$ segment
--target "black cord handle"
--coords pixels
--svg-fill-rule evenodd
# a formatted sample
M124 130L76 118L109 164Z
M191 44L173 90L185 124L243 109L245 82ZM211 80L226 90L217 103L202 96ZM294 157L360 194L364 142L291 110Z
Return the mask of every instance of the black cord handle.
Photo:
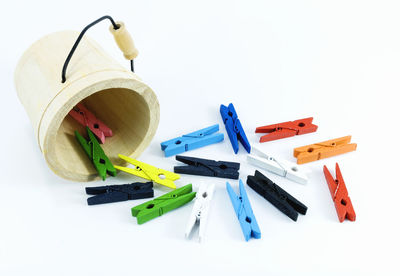
M88 25L82 30L74 44L67 57L64 63L62 71L62 83L65 83L66 79L65 74L66 76L66 71L69 63L77 47L87 30L98 23L104 20L109 19L114 29L115 30L119 29L119 27L115 22L111 16L106 15L106 16L101 17ZM132 59L131 61L131 68L132 72L134 72L133 61Z

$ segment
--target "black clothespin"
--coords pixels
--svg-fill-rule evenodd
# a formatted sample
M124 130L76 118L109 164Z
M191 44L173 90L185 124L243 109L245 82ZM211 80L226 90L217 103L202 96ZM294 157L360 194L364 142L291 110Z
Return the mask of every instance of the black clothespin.
M150 198L154 196L153 186L153 182L146 182L144 183L138 182L135 183L118 185L114 185L93 187L86 187L86 193L93 196L88 198L87 201L88 205L94 205L108 203L124 201L138 199L146 198Z
M290 218L295 221L297 221L298 213L305 215L307 211L307 207L280 187L257 170L256 170L254 176L249 175L247 179L247 183L250 187L267 200L278 209L285 214Z
M177 173L206 176L225 178L234 179L238 179L239 175L240 163L233 162L219 161L197 158L177 155L176 160L184 163L189 166L174 166L174 172Z

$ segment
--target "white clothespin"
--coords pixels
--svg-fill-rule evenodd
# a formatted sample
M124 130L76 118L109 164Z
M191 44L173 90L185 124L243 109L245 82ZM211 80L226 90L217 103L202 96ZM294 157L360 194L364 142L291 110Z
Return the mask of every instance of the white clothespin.
M185 235L188 239L196 224L199 225L199 230L198 241L201 242L204 238L206 223L209 211L210 204L214 191L215 187L214 183L209 185L202 185L199 189L196 194L196 198L187 226Z
M252 152L258 155L249 154L247 157L248 162L253 165L257 166L268 171L287 178L288 179L298 183L305 184L307 183L308 179L306 175L300 168L297 164L288 161L282 160L278 160L273 157L268 155L256 147L252 147Z

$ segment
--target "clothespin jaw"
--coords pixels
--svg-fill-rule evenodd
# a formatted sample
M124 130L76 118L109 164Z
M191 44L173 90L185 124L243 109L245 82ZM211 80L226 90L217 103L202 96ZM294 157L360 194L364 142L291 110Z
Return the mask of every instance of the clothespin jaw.
M96 116L89 111L82 103L78 103L69 113L69 115L82 125L85 126L89 127L89 128L98 139L99 139L100 143L105 143L105 138L113 135L112 130L106 125L103 122L96 118Z
M243 128L238 117L234 107L231 102L228 106L220 105L220 113L226 128L227 133L230 139L235 154L237 154L239 149L239 144L238 144L239 140L249 154L251 150L251 147Z
M223 161L218 161L206 159L190 157L177 155L175 159L188 165L186 166L174 166L174 172L177 173L206 176L215 177L227 178L234 179L238 179L239 175L240 163Z
M313 116L309 118L305 118L303 119L276 124L259 127L256 128L256 133L269 133L261 137L260 138L260 143L265 142L271 141L303 134L311 133L316 131L319 126L312 124Z
M307 176L299 166L294 163L284 160L279 160L265 153L258 148L253 146L251 155L250 153L247 157L248 162L251 164L273 173L286 178L292 181L302 184L306 184L308 180Z
M121 154L118 154L119 158L126 161L134 166L134 168L131 168L119 166L115 166L116 169L120 170L125 172L145 179L150 180L161 185L174 189L176 188L174 181L180 178L180 175L171 172L166 170L160 169L148 164L139 161Z
M161 150L163 150L166 158L167 157L182 153L186 151L192 150L209 145L220 142L224 140L224 133L215 133L219 131L219 125L217 124L179 137L161 143Z
M192 232L196 224L198 224L199 228L198 241L201 242L204 238L206 224L208 217L210 205L213 195L215 188L215 184L209 185L202 185L197 192L195 201L186 229L185 233L185 237L188 238Z
M149 198L154 196L153 186L153 182L148 182L144 183L136 182L136 183L117 185L113 185L93 187L86 187L86 193L93 196L88 198L87 201L88 205L94 205L108 203L118 202L137 199Z
M142 224L150 220L163 215L164 214L179 207L184 205L192 200L196 196L196 192L192 192L192 183L182 187L157 198L136 206L131 209L132 216L137 218L137 223Z
M234 209L239 221L246 241L247 241L252 237L257 239L261 239L261 232L253 212L243 184L241 180L239 180L239 196L235 193L230 184L226 181L226 188L232 203Z
M351 135L343 137L326 141L305 146L299 147L294 149L294 155L297 159L297 164L302 164L322 159L353 151L355 151L357 147L357 143L350 143L351 139Z
M340 222L342 222L346 219L352 221L356 221L356 216L350 197L348 196L348 192L343 178L339 166L336 162L336 179L334 179L325 165L323 168L324 173L331 195L334 202L338 217Z
M111 177L116 175L116 170L115 168L109 159L105 154L103 150L98 142L96 138L89 128L90 127L86 127L87 133L89 137L88 141L79 134L79 132L75 131L75 135L77 140L82 147L103 180L105 180L108 173Z
M307 206L306 206L284 190L257 170L256 170L254 176L249 175L247 179L247 183L249 187L250 187L260 195L262 196L279 210L290 218L294 221L297 221L298 213L305 215L307 211Z

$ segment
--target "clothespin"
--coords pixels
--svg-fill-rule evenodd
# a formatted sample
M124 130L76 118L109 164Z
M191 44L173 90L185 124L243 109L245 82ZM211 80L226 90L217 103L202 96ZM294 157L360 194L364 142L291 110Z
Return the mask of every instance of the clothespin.
M217 124L212 126L175 138L161 143L161 149L164 151L165 157L173 156L174 155L209 145L220 142L224 140L224 133L215 133L219 131L219 125Z
M185 237L188 238L193 230L195 225L197 224L199 228L198 241L201 242L204 238L205 229L209 211L210 204L214 191L215 187L214 183L209 185L205 185L201 186L196 194L195 202L186 228Z
M87 133L89 137L88 141L79 134L79 132L75 131L76 138L84 150L96 169L103 180L105 180L107 174L114 176L116 175L116 170L111 162L104 152L91 130L86 126Z
M307 207L276 184L261 173L256 170L254 176L249 175L247 179L247 184L260 195L262 196L279 210L290 218L294 221L297 221L298 213L305 215L307 211Z
M113 135L112 130L101 121L93 114L81 103L78 103L68 114L72 117L82 125L85 126L89 127L89 128L100 141L100 143L104 143L105 141L105 137L109 137Z
M227 107L223 105L220 106L220 113L224 122L228 136L229 136L235 154L237 154L239 148L238 141L240 141L249 154L251 150L251 147L236 112L234 107L231 102Z
M239 180L239 196L235 193L230 184L226 181L226 188L232 203L234 209L239 221L241 225L242 231L247 242L251 237L258 239L262 238L261 237L261 232L253 212L245 189L243 184L241 180Z
M152 182L141 183L140 181L135 183L118 185L114 185L91 187L86 187L86 193L93 196L88 198L87 201L88 205L94 205L108 203L118 202L138 199L149 198L154 196L153 186Z
M356 150L357 144L353 143L350 143L351 139L351 135L339 138L330 140L318 143L300 147L294 149L294 157L297 157L297 164L302 164L330 157L349 152Z
M256 154L249 154L247 157L248 162L253 165L260 167L268 171L276 174L298 183L305 184L307 183L308 179L306 175L299 166L294 163L284 160L279 160L272 156L265 153L258 148L253 146L252 153Z
M160 216L179 207L184 205L192 200L196 196L196 192L192 192L192 183L182 187L159 197L139 205L134 207L131 209L132 215L137 218L137 223L142 224L150 220Z
M190 157L183 156L177 155L176 160L184 163L189 166L174 166L174 172L177 173L206 176L225 178L235 179L239 179L239 173L240 163L223 161L217 161L205 159Z
M256 128L256 133L270 133L260 137L260 143L265 142L276 140L293 136L305 134L315 132L319 126L312 124L313 117L309 117L311 118L306 118L298 120L285 122L283 123L264 126Z
M119 158L120 158L131 164L135 166L135 168L130 168L119 166L115 166L116 169L126 172L131 174L145 179L150 180L161 185L174 189L176 188L174 181L180 178L180 175L161 169L155 167L151 165L144 163L118 153Z
M346 219L352 221L356 221L356 216L350 197L348 196L348 192L343 178L339 166L336 162L336 179L334 179L325 165L323 168L324 173L331 195L334 202L338 217L340 222L342 222Z

